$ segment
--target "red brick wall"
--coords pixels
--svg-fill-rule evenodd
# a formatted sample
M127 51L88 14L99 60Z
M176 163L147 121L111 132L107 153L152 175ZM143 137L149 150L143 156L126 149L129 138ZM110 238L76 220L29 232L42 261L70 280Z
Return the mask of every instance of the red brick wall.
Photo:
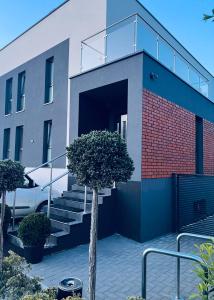
M204 174L210 175L214 175L214 123L212 123L206 120L205 119L203 123L204 129Z
M143 96L143 125L142 129L143 133L142 142L142 178L157 178L170 177L174 173L181 173L190 174L195 173L195 115L182 108L177 105L166 100L144 89Z

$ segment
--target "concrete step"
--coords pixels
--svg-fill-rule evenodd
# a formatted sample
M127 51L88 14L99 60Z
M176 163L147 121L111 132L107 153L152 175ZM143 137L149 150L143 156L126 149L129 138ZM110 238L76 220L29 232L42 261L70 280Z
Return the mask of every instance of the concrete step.
M83 210L72 208L74 209L72 209L68 207L66 208L65 206L59 205L55 205L50 208L51 215L52 213L55 216L61 217L63 222L67 223L65 222L67 221L63 221L63 218L65 220L69 220L82 221L82 216Z
M63 197L69 198L82 199L84 200L85 196L85 195L84 191L78 190L74 190L76 191L64 191L63 193ZM92 192L88 192L87 195L87 200L92 200L93 196ZM100 193L99 193L98 197L102 202L102 200L105 195Z
M54 199L54 205L58 205L62 206L71 207L84 210L84 200L82 199L69 198L65 197L60 197L62 198L58 198ZM91 202L89 199L87 202L87 210L90 210L91 208Z
M68 233L70 233L70 229L73 224L75 224L82 223L73 219L67 218L62 217L57 215L51 214L50 216L51 226L59 230L60 231L64 231Z
M81 191L85 192L85 186L77 185L79 184L76 184L72 185L72 191L77 191L81 190ZM106 195L111 195L111 189L107 188L103 189L102 188L99 192ZM92 194L92 189L88 188L87 187L87 191L91 192Z

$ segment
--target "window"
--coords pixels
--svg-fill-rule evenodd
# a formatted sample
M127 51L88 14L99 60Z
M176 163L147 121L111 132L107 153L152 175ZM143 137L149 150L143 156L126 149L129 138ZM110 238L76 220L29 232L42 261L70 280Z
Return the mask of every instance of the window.
M159 61L163 63L166 67L173 71L174 71L174 56L173 49L166 43L161 39L159 39L159 44L158 42L159 48L159 58L158 56Z
M196 173L199 174L203 174L203 119L200 117L196 116L196 151Z
M11 78L6 81L6 87L5 104L5 115L11 114L12 110L12 91L13 79Z
M47 162L51 160L52 140L52 120L49 120L44 122L44 126L43 143L43 163Z
M22 159L23 147L23 126L19 126L17 127L16 128L15 148L15 161L20 161L20 163Z
M4 129L3 145L3 160L11 158L10 157L10 128L6 128L8 129Z
M54 57L52 57L47 60L46 61L46 67L45 84L45 99L44 103L51 103L53 100L53 96L54 78Z
M17 96L18 94L17 99L17 112L24 110L25 104L25 85L26 75L25 71L21 73L18 76L18 91Z

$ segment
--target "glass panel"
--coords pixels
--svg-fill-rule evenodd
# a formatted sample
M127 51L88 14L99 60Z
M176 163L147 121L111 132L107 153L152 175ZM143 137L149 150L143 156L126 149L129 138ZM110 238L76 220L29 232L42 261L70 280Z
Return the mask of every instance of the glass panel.
M105 63L105 44L106 32L104 31L97 35L86 40L87 41L82 42L82 71L86 71L86 70L94 68Z
M203 77L200 77L200 89L201 93L207 97L208 97L208 92L209 88L208 84L208 80Z
M6 129L4 129L4 133L3 148L3 160L11 158L10 157L10 129L8 128Z
M44 122L44 132L43 149L43 163L44 163L51 160L52 144L52 121L50 120Z
M52 57L47 60L46 61L46 67L45 84L45 99L44 103L49 103L53 101L53 95L54 77L54 57Z
M109 62L130 54L134 53L135 51L135 30L136 28L135 24L135 18L137 17L133 17L118 24L113 27L108 29L107 34L106 44L107 54L107 62Z
M137 50L139 51L144 49L145 50L150 54L156 58L157 58L157 34L140 18L138 18L137 37Z
M26 77L25 72L23 72L18 75L18 92L17 107L17 111L22 111L24 109L25 101L25 83Z
M11 78L6 81L6 88L5 103L5 115L7 115L11 113L12 111L12 87L13 79Z
M189 75L188 77L189 72L188 65L178 54L176 54L175 63L175 73L180 77L187 82L189 81Z
M22 160L23 144L23 126L20 126L16 127L16 133L15 150L15 159L16 161L20 161Z
M190 83L194 88L199 90L199 81L200 83L199 78L199 74L191 68L190 67L189 74L189 81Z
M160 38L159 39L159 44L158 42L159 48L159 56L158 58L160 62L161 62L167 67L171 70L174 71L174 56L173 49L164 41Z

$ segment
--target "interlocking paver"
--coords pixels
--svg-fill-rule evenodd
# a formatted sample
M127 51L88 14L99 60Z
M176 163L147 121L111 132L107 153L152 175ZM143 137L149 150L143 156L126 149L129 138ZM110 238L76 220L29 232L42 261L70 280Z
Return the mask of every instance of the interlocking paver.
M171 234L142 244L117 235L98 241L97 262L98 260L97 273L97 300L126 300L128 296L135 295L140 295L141 289L141 268L142 254L145 249L149 247L154 247L171 250L176 250L175 235ZM72 276L82 279L84 286L84 295L86 300L88 279L88 245L82 245L75 248L56 253L45 257L42 263L32 266L32 275L39 276L44 278L44 285L48 287L57 285L59 281L67 277ZM170 300L175 294L175 278L176 262L174 258L158 255L151 254L148 260L148 299L153 300ZM181 263L182 275L182 295L188 299L188 296L195 291L194 287L198 282L195 274L191 271L194 263L185 261ZM199 241L192 239L184 239L182 243L182 251L192 253L195 251L194 244Z

